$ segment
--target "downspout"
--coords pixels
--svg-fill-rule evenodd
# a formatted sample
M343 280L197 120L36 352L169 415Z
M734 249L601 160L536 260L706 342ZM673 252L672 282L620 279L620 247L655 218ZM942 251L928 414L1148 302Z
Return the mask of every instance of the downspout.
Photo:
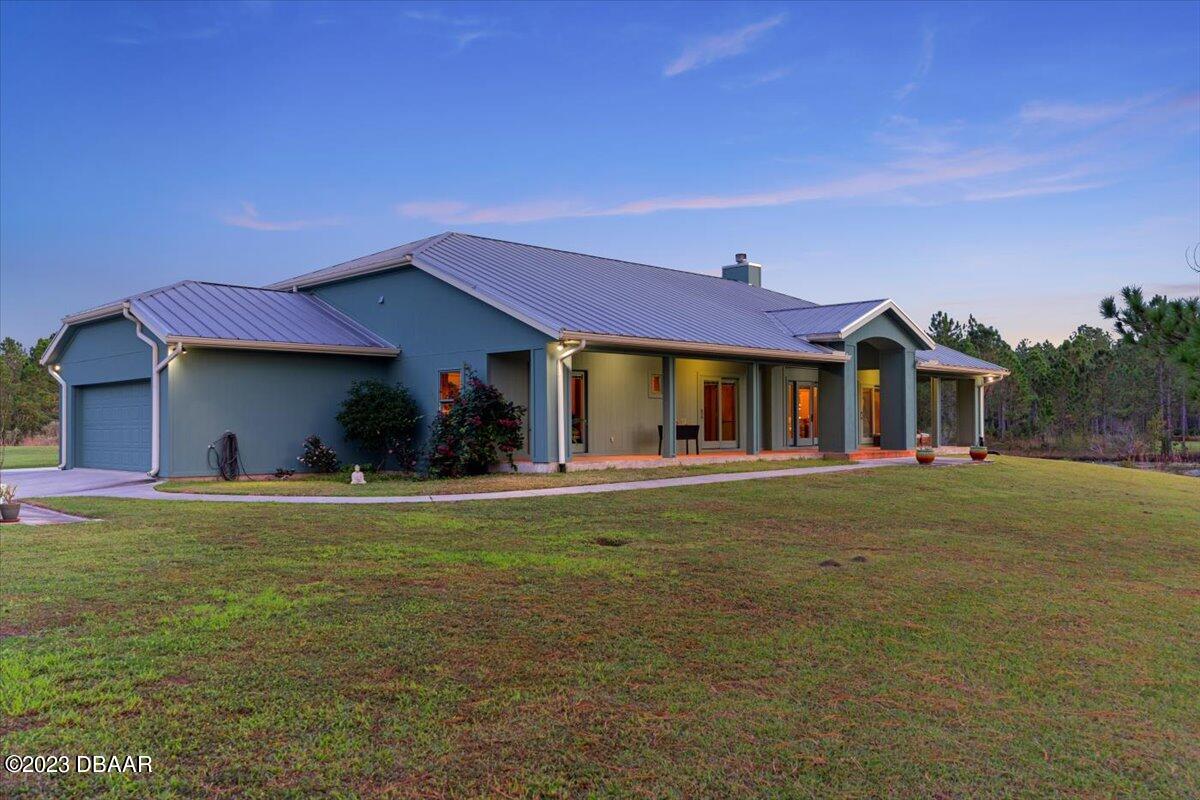
M580 340L577 344L562 350L556 357L555 367L556 371L556 397L558 432L558 465L559 471L566 471L566 455L570 445L567 437L566 416L563 388L562 364L568 358L585 348L587 344L585 340ZM566 347L564 343L559 343L560 348Z
M61 409L60 430L60 461L57 469L65 469L66 461L67 445L66 441L68 428L67 423L67 411L68 407L67 386L59 373L57 365L47 365L47 369L50 375L60 386L60 405Z

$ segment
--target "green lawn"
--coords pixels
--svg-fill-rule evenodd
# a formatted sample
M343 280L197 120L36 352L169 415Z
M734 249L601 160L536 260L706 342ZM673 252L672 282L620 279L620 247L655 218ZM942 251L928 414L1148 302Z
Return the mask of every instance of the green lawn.
M57 444L48 446L8 446L4 448L3 468L10 469L55 466L59 463L59 452Z
M318 496L404 496L486 492L584 485L708 474L826 466L851 463L846 459L817 458L769 461L749 461L636 469L597 469L563 473L532 474L507 472L456 479L424 480L401 474L367 475L367 485L350 485L348 477L304 474L285 479L223 481L205 480L181 480L167 481L156 486L159 491L210 494Z
M1002 457L994 465L935 469L896 468L653 491L423 507L181 503L85 498L55 500L54 506L105 521L71 526L0 528L4 608L0 662L0 713L4 753L151 754L155 773L137 779L0 777L0 794L90 797L538 796L651 797L1197 797L1200 777L1200 480L1138 470Z

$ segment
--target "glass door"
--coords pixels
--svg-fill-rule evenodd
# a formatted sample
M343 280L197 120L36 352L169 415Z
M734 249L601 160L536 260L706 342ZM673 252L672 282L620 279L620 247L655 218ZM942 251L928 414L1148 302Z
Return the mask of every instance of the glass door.
M572 371L570 378L569 396L570 400L571 442L571 452L576 453L586 453L588 449L587 392L587 371Z
M737 448L739 421L737 379L704 379L702 386L702 426L702 447L732 449Z
M810 446L817 444L816 393L816 386L795 381L787 381L787 403L785 411L785 442L787 446Z
M878 445L881 433L880 414L880 387L860 387L860 444Z

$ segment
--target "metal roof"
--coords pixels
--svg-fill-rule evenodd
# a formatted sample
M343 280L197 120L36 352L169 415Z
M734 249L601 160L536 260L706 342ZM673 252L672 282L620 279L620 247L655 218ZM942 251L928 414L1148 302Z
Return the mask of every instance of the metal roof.
M445 233L274 284L270 288L313 286L407 264L422 269L505 311L552 336L593 334L674 342L686 342L824 356L837 355L828 347L797 338L763 311L810 306L810 301L714 276L457 233Z
M944 345L938 344L931 350L919 350L915 352L918 368L932 370L941 367L948 371L961 370L1001 375L1007 375L1010 371L1000 366L966 354Z
M835 304L781 309L769 312L774 319L785 327L795 336L823 336L836 337L842 330L885 303L882 299Z

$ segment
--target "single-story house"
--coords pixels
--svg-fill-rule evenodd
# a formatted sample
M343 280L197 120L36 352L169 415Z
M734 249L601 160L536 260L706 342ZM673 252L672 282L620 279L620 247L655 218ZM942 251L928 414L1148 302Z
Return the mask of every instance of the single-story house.
M1005 369L936 344L893 300L879 299L824 305L762 288L762 268L739 253L721 277L449 232L261 287L187 281L135 295L66 317L42 360L61 386L62 466L143 470L165 477L212 475L216 470L211 444L226 431L237 433L243 467L252 474L296 467L303 438L317 433L349 462L360 456L343 438L335 416L351 382L372 377L401 383L412 391L429 421L452 401L469 367L527 409L526 449L518 456L525 469L542 470L626 457L673 460L681 452L759 454L907 452L917 443L918 382L933 387L928 435L935 445L981 442L985 385L1006 375ZM941 442L938 385L953 383L958 422L954 442Z

